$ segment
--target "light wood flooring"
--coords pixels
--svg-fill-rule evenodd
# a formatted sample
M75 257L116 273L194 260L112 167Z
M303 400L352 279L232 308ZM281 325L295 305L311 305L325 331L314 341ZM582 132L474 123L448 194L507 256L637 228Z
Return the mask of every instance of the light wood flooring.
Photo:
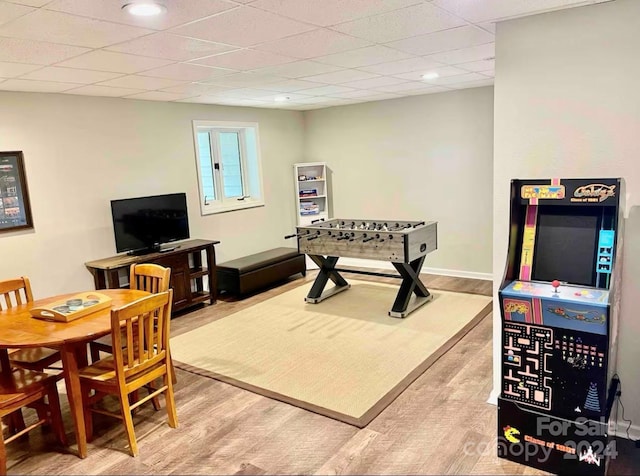
M492 384L492 320L490 314L412 384L371 423L362 429L204 377L177 369L176 398L179 422L177 430L168 427L164 410L157 412L146 406L135 417L140 456L134 459L126 451L126 439L120 421L96 417L96 438L89 445L88 457L82 461L68 449L53 446L53 435L34 431L27 440L13 443L7 447L9 474L343 474L541 474L533 469L496 458L496 407L486 403ZM304 278L292 279L283 285L242 300L222 299L216 304L172 319L172 334L176 335L225 316L300 285L308 285L316 276L313 271ZM430 288L492 295L492 282L424 275L422 280ZM640 450L635 450L630 442L618 438L619 458L612 464L610 474L640 474ZM68 435L73 436L64 394L62 400ZM395 282L391 279L352 275L354 279ZM462 451L466 443L469 451Z

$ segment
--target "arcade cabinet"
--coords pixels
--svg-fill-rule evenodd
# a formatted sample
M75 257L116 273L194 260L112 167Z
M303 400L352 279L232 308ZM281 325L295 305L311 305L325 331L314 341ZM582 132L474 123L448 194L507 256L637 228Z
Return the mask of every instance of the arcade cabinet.
M500 291L502 367L501 390L498 405L498 456L557 474L604 475L609 459L615 456L615 448L609 438L609 419L619 383L614 374L620 280L620 266L615 266L622 247L623 179L548 179L544 180L512 180L511 185L510 229L507 266Z

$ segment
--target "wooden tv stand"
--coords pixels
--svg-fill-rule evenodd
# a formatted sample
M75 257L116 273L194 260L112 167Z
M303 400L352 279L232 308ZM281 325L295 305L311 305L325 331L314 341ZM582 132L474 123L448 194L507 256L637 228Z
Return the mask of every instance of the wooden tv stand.
M173 312L177 312L195 305L208 301L213 305L217 298L216 266L214 246L220 241L194 239L183 242L171 243L166 245L169 249L138 256L120 255L84 263L93 276L96 290L120 288L120 271L124 270L128 278L130 265L136 263L152 263L171 268L171 279L170 284L173 289ZM208 291L203 288L206 279L208 286ZM203 251L205 258L203 266Z

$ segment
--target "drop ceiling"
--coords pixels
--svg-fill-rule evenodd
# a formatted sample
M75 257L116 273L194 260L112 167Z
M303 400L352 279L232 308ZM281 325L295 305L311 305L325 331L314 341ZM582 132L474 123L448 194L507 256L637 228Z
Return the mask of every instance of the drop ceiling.
M500 20L610 0L160 0L167 8L166 14L152 18L132 17L120 8L127 0L0 0L0 90L57 93L165 101L305 110L489 85L493 84L495 22ZM431 80L421 79L426 72L436 72L440 76Z

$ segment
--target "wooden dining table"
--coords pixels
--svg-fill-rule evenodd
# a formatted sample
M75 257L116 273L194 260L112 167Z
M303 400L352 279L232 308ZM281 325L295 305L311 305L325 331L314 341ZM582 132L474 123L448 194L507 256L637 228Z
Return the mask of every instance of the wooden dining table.
M111 309L125 305L150 294L146 291L123 289L111 289L95 291L108 296L112 299L110 306L69 322L59 322L31 317L30 309L45 306L51 303L73 297L76 293L55 296L26 303L4 310L0 310L0 358L3 362L2 368L7 370L8 355L7 348L17 348L49 347L60 350L68 400L73 421L79 458L87 457L87 444L79 370L88 364L87 344L91 341L111 333Z

